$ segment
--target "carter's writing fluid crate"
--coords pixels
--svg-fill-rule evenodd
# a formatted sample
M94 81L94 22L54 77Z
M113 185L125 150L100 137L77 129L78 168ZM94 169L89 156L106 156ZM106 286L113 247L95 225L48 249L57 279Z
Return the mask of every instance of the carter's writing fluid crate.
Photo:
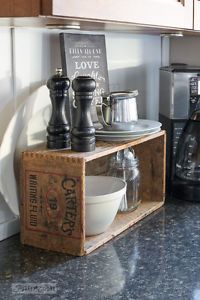
M55 251L81 256L89 253L122 232L160 207L164 204L165 190L165 147L166 143L164 130L160 132L127 142L113 143L97 142L95 151L84 153L80 153L69 150L63 150L53 151L45 149L32 150L23 152L22 157L21 180L21 242L24 244ZM141 181L140 188L141 205L134 211L129 213L123 214L118 213L114 221L107 231L99 235L88 237L85 236L85 175L101 175L107 173L108 161L109 156L114 154L118 151L129 147L133 147L140 164Z

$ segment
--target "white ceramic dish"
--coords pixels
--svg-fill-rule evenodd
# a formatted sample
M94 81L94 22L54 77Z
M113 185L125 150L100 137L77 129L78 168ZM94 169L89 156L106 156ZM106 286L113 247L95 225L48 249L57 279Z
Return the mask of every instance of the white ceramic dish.
M86 189L85 193L86 215L86 236L90 236L99 234L105 232L112 223L116 215L121 201L126 191L126 182L119 178L107 176L86 176Z
M106 135L96 134L96 140L115 142L120 141L118 142L125 141L129 141L137 139L141 137L149 135L160 131L160 128L153 130L147 133L140 134L136 135L115 135L109 134L111 135Z
M38 89L26 99L24 103L19 107L14 115L11 120L8 126L4 135L0 149L0 190L5 200L12 211L15 215L19 215L19 203L17 185L15 176L14 165L14 155L17 143L18 143L19 137L24 127L26 127L30 119L41 109L50 104L49 91L46 86L43 86Z
M160 122L152 120L142 119L138 119L138 120L135 124L134 129L130 131L120 131L116 130L114 131L110 130L98 129L96 130L96 134L113 135L136 135L144 133L147 133L153 130L160 128L162 125Z

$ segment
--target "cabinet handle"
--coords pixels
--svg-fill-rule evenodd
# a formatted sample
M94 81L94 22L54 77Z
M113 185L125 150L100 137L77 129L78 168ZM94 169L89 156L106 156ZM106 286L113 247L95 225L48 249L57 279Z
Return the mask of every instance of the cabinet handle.
M185 0L176 0L179 2L184 6L185 6Z

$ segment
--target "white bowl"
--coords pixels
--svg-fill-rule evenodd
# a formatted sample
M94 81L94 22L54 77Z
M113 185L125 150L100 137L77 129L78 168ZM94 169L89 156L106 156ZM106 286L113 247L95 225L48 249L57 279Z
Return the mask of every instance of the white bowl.
M117 213L122 198L126 192L126 182L122 179L116 177L104 176L86 176L85 181L86 179L86 189L85 193L86 211L86 236L96 235L105 232L110 225L113 221Z

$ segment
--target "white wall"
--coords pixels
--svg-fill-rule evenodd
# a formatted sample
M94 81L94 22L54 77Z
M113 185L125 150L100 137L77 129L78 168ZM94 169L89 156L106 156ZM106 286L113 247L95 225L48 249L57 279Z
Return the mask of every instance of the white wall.
M5 29L1 28L0 31L0 96L0 117L1 121L0 132L0 143L7 126L12 116L20 104L25 101L29 94L46 82L47 79L55 72L55 68L61 66L58 30L36 29L16 28L18 29ZM158 119L158 110L159 70L161 58L160 36L122 34L116 33L105 33L106 39L107 55L109 74L110 90L138 89L139 95L137 99L139 115L140 118L146 117L150 119Z
M161 62L161 41L159 36L122 34L106 34L106 43L109 74L110 88L111 90L136 89L140 92L137 98L138 110L140 118L146 117L150 119L158 119L158 104L159 82L159 69Z

